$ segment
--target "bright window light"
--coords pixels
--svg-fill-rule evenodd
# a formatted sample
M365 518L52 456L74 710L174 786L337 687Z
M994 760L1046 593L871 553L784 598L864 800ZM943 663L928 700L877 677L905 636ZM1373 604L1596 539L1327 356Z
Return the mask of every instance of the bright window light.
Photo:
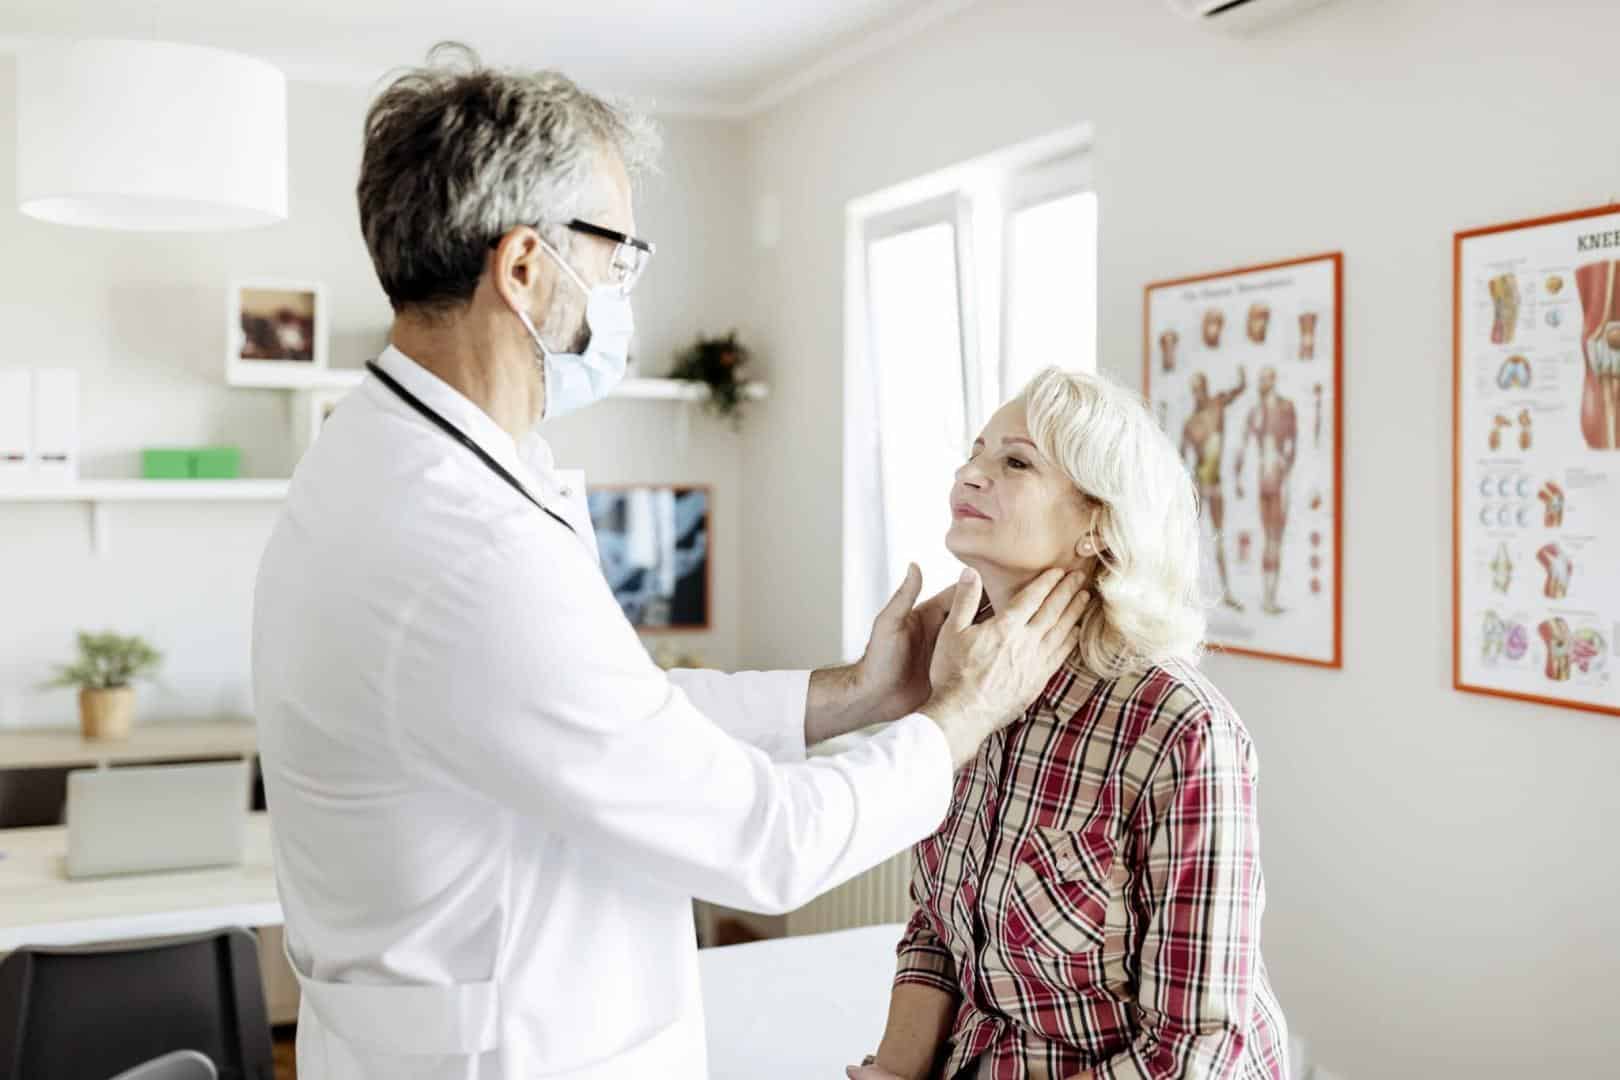
M965 404L955 227L949 223L936 223L876 239L868 245L868 263L872 357L877 381L886 561L889 580L898 584L909 561L919 562L927 589L941 589L961 571L944 547L943 538L949 523L949 489L965 445Z
M1096 370L1096 253L1097 201L1094 193L1085 191L1030 205L1009 215L1007 365L1002 397L1010 396L1038 371L1054 365L1067 370Z

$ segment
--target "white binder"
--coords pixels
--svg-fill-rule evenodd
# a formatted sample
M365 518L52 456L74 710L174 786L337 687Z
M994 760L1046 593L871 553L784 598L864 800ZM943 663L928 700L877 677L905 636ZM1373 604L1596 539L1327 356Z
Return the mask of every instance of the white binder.
M34 372L34 422L33 443L36 478L42 483L72 483L78 479L80 451L78 398L79 376L78 370L67 368L36 368Z
M32 480L34 471L32 453L33 405L32 374L29 368L0 368L0 484L16 486Z

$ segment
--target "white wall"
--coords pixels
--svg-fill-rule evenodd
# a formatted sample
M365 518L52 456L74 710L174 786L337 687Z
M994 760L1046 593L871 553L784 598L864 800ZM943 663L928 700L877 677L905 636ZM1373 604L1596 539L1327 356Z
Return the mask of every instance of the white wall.
M1620 969L1620 862L1614 856L1620 721L1454 693L1449 687L1449 346L1451 233L1459 228L1599 204L1620 193L1620 152L1602 79L1620 35L1620 7L1569 0L1542 3L1343 0L1256 39L1226 40L1179 21L1163 4L1138 0L1004 0L980 4L749 123L752 191L780 200L781 244L755 254L759 341L768 355L774 399L747 435L743 483L755 523L743 555L744 663L791 665L838 651L840 578L843 208L851 198L1080 121L1094 124L1101 227L1099 355L1104 369L1133 384L1140 375L1142 284L1156 278L1338 248L1347 256L1345 670L1335 674L1225 656L1207 665L1254 731L1261 752L1264 850L1271 895L1264 950L1289 1016L1323 1063L1354 1078L1612 1076L1620 1042L1614 972Z
M737 219L747 201L743 168L744 134L739 124L721 120L667 117L659 119L666 145L658 173L645 179L636 195L637 230L659 247L633 298L638 331L634 351L643 374L664 375L699 333L713 337L739 328L745 344L748 315L745 235ZM713 484L710 538L713 607L710 632L650 635L645 639L655 651L665 645L678 652L696 651L707 666L730 669L739 664L741 551L747 541L740 468L745 437L695 406L630 400L610 402L548 424L546 432L560 462L579 462L593 484L641 482ZM685 443L678 409L689 409ZM754 422L745 415L744 432Z
M289 90L290 216L286 223L261 231L211 236L172 236L76 230L35 222L14 210L14 62L0 59L0 365L61 364L80 369L86 475L137 476L142 445L228 443L242 447L246 475L287 476L294 461L288 394L226 388L223 383L225 289L232 275L268 275L325 282L332 318L333 365L358 366L385 344L390 315L359 235L353 192L367 90L357 87L293 84ZM108 556L91 555L86 511L73 505L0 504L0 725L70 724L76 716L72 692L36 690L53 662L69 659L74 629L107 627L146 634L168 654L163 683L143 691L143 717L199 717L248 712L248 642L252 576L275 514L274 505L114 506ZM741 134L735 123L675 118L666 123L665 172L646 181L639 202L640 226L665 246L638 293L639 349L648 370L666 370L672 350L700 330L724 331L741 309L739 261L728 222L741 194ZM715 483L715 631L680 640L720 667L734 663L738 630L739 439L722 425L694 416L689 447L679 446L673 404L614 402L558 424L551 434L560 462L586 467L593 482L666 481Z

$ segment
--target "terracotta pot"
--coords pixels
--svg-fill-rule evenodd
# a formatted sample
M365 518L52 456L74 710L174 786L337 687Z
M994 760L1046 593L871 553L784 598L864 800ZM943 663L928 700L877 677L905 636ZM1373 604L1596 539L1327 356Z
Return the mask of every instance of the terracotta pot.
M82 732L85 739L108 740L120 740L128 737L134 712L135 692L133 686L108 689L81 689L79 697Z

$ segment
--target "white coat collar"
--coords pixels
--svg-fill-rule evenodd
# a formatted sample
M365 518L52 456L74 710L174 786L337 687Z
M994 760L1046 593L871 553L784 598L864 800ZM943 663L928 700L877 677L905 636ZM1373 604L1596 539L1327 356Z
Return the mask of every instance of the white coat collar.
M518 443L479 406L395 347L390 344L377 359L378 366L415 397L459 429L503 467L518 477L527 479L528 463L535 461L531 440L539 436L527 436L524 441L524 453L520 454ZM543 453L549 464L549 448Z

